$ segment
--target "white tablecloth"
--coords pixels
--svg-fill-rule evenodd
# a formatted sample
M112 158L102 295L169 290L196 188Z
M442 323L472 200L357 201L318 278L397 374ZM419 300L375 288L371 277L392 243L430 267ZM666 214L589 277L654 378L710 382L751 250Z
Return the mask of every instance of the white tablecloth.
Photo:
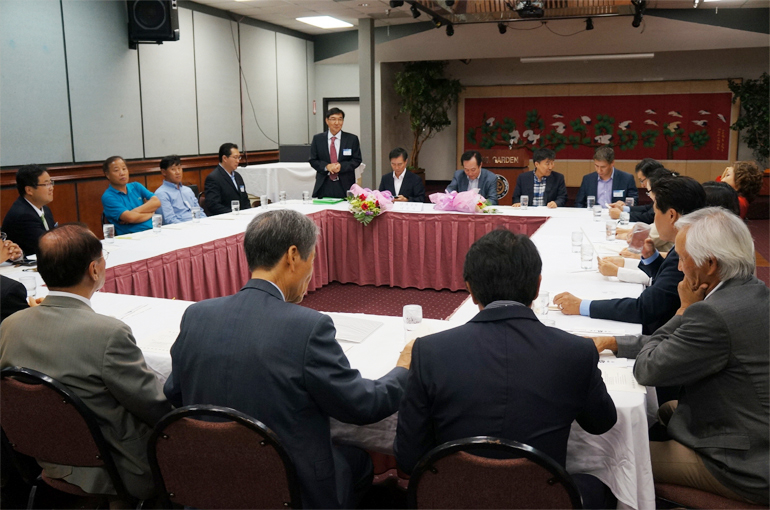
M654 492L647 434L648 422L654 414L657 404L654 391L644 394L621 391L610 391L618 412L618 422L610 431L599 436L588 435L574 423L568 446L567 471L593 474L607 484L618 498L620 507L654 509ZM615 253L625 245L621 242L604 243L604 221L593 222L587 210L531 208L525 211L502 207L502 214L551 217L532 238L543 260L543 282L540 289L549 291L552 299L557 292L569 291L582 298L597 299L636 296L643 290L640 285L611 281L594 271L581 271L579 253L571 253L571 232L582 228L599 250ZM171 371L169 350L178 333L181 316L192 302L112 294L100 292L94 295L92 302L97 312L120 318L131 327L148 365L162 381ZM198 224L190 223L178 228L165 228L159 235L147 234L137 239L120 239L104 248L110 251L109 266L126 263L243 232L248 221L265 209L259 208L214 219L206 219ZM399 317L364 316L368 319L384 322L382 326L361 344L345 344L346 354L352 366L368 378L377 378L387 373L395 364L402 345L402 323ZM336 439L386 453L391 452L396 423L396 415L364 428L334 422L333 431ZM571 331L597 330L613 334L641 333L641 325L566 315L553 311L547 315L560 328ZM467 322L478 310L468 299L448 321L425 320L424 334ZM6 266L0 268L0 273L15 279L24 274L35 274ZM305 214L326 206L304 206L296 203L291 205ZM38 297L48 293L38 274ZM423 214L443 214L426 205ZM344 203L332 208L346 208Z

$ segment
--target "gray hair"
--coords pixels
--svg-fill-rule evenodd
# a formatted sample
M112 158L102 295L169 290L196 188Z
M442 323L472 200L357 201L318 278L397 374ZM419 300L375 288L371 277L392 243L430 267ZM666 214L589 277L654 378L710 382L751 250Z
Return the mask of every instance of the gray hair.
M685 249L695 264L699 267L706 263L709 258L715 258L718 264L720 281L725 281L735 278L747 278L753 275L755 268L755 257L754 244L749 229L739 217L721 207L709 207L700 209L681 217L676 223L676 228L680 230L686 229Z
M315 223L308 217L294 210L285 209L266 212L257 216L249 223L244 236L244 246L249 270L273 268L292 246L296 246L302 260L307 260L316 245L319 230Z
M610 146L606 145L599 147L595 150L594 158L592 158L596 161L602 161L610 163L614 162L615 158L614 150Z

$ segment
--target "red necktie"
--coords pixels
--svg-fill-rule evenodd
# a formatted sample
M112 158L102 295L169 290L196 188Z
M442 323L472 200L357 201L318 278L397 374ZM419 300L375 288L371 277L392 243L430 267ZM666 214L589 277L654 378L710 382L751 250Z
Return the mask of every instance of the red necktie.
M330 159L332 164L336 164L338 162L337 151L335 145L336 136L332 136L330 146ZM337 173L330 173L330 180L335 181L339 180L339 177Z

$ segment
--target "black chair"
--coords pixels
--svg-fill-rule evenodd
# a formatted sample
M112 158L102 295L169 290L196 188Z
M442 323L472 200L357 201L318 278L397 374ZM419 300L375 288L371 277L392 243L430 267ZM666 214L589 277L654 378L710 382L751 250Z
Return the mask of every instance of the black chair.
M407 496L408 508L523 508L582 508L582 499L578 489L571 477L560 465L543 453L527 445L514 441L486 436L478 436L445 443L433 449L420 460L411 476Z
M77 486L58 479L49 478L43 472L35 479L28 479L21 461L15 457L17 452L40 461L76 467L100 467L106 470L119 499L137 504L137 499L128 493L119 474L106 441L91 410L85 406L81 399L62 384L45 374L28 368L13 367L3 369L0 373L0 405L2 409L0 421L13 461L26 481L32 485L28 501L28 508L34 508L35 497L42 482L57 490L77 496L106 500L109 495L87 493Z
M148 444L148 456L156 485L160 487L169 502L199 508L301 508L300 488L294 465L275 434L259 421L245 414L230 408L207 405L191 405L172 411L157 424Z
M200 196L200 194L198 186L193 184L188 186L193 192L193 193L196 198L196 200L198 200Z

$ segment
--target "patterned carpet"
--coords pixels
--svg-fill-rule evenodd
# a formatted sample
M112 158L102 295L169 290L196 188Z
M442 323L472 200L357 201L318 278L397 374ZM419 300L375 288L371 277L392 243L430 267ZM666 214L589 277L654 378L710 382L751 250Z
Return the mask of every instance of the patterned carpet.
M379 287L371 285L361 286L354 284L344 284L333 282L306 295L301 305L320 311L333 312L362 313L392 316L402 316L403 306L409 304L418 304L423 307L423 318L436 319L446 319L458 308L469 295L466 291L452 291L446 290L438 291L430 289L422 290L412 288L406 289L386 287Z

